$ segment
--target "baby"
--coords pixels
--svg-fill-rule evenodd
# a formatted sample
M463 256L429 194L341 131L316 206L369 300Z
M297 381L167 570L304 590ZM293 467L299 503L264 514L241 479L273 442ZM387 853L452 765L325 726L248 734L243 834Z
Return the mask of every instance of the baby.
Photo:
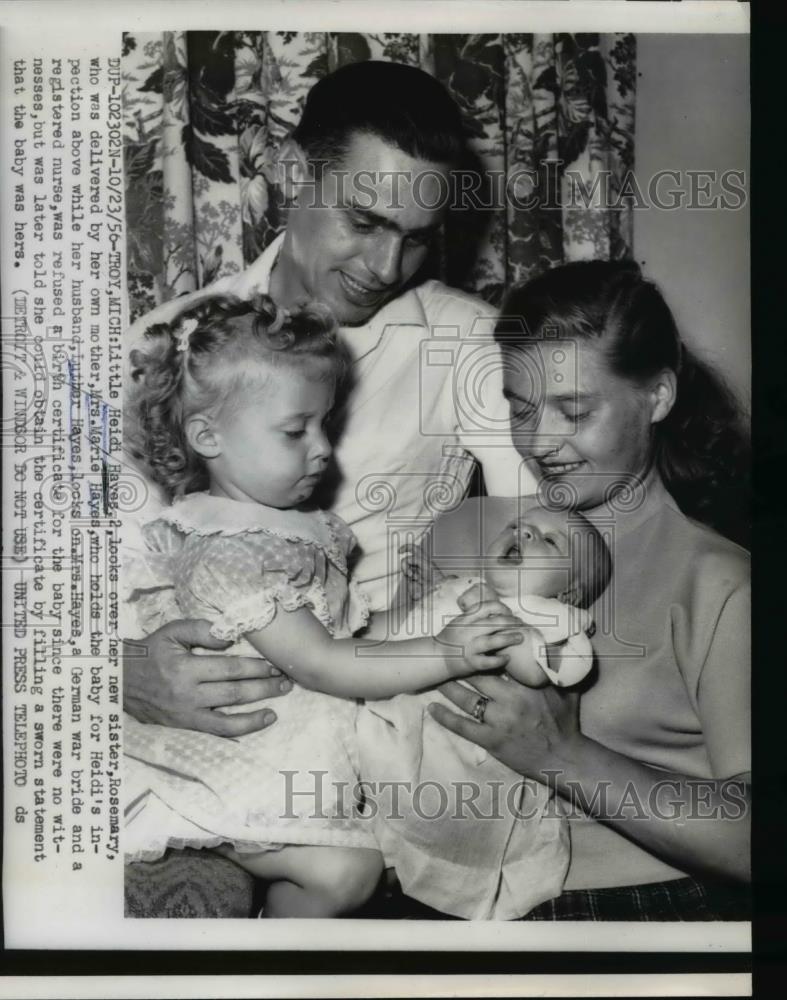
M378 778L377 790L398 787L397 801L378 793L374 830L388 867L393 867L406 894L442 912L468 919L514 919L561 892L569 861L568 826L547 786L525 780L477 747L448 732L431 718L426 707L444 696L433 691L365 704L358 721L362 773ZM397 600L401 638L437 633L461 613L456 599L475 584L485 583L524 625L525 642L507 647L506 675L536 688L551 683L564 687L580 682L592 667L593 655L588 635L593 627L587 610L604 591L611 575L611 556L597 529L581 514L546 509L529 498L473 498L437 520L418 545L403 550L403 580ZM479 722L485 702L479 698Z
M611 572L611 558L599 531L581 514L542 507L528 498L470 498L456 510L438 519L419 545L401 549L403 581L397 601L406 637L424 630L433 635L460 613L457 598L475 584L486 583L517 618L528 626L526 645L508 647L507 673L525 685L538 688L550 682L563 688L580 682L592 667L592 650L588 634L593 627L587 610L606 588Z

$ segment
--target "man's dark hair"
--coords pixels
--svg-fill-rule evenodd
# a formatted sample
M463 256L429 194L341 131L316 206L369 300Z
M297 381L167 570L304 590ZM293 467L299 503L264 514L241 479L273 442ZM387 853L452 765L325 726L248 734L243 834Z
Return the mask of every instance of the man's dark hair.
M465 152L464 130L459 108L441 83L424 71L404 64L379 61L366 61L346 65L318 81L308 93L301 120L291 136L312 162L325 161L335 166L344 157L354 134L372 134L417 159L458 166Z

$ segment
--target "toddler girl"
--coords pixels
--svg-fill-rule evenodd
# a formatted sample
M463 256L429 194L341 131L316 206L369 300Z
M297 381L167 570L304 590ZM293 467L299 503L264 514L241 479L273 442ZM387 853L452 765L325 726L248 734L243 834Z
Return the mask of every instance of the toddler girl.
M210 619L214 637L237 641L227 652L263 655L295 681L294 690L278 703L275 727L233 740L125 719L127 812L125 842L128 859L155 859L170 846L216 847L268 883L265 916L334 916L360 906L374 891L382 866L372 833L347 797L358 781L354 728L358 698L383 698L503 664L507 658L494 652L513 642L501 629L504 619L474 623L473 615L431 637L375 648L373 661L362 655L367 642L351 636L367 622L367 609L347 573L355 538L339 517L309 505L310 497L325 470L331 451L325 429L345 367L329 314L317 305L289 315L264 295L250 304L216 297L185 313L176 324L158 324L146 332L146 349L132 354L136 390L132 403L151 473L176 499L171 508L143 529L149 552L123 568L146 633L159 625L172 580L180 617Z

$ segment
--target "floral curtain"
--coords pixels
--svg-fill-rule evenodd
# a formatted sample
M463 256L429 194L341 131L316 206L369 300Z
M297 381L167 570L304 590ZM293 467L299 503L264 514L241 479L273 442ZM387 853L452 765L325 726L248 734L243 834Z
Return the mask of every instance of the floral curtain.
M347 62L380 58L419 66L443 81L462 109L472 149L494 178L497 192L473 218L448 219L433 270L448 283L498 303L505 286L567 260L629 256L632 248L632 210L624 197L627 173L633 169L635 40L632 34L375 35L280 32L168 32L125 34L123 50L125 175L130 316L132 320L159 302L246 267L285 225L284 205L273 168L277 147L297 122L307 92L317 79Z

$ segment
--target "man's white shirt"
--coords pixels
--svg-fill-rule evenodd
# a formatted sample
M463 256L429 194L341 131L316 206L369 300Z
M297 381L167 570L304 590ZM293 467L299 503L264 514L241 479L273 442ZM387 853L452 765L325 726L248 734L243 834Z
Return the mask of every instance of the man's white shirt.
M512 446L509 409L502 392L502 357L491 336L497 313L487 303L435 281L428 281L387 303L363 326L341 328L341 335L353 358L354 387L348 401L342 432L334 455L341 476L331 508L352 527L361 548L353 573L374 610L383 610L391 604L399 575L399 546L418 537L436 515L457 505L466 494L476 459L482 466L487 490L491 495L518 496L536 493L535 477ZM202 291L209 294L232 294L244 299L269 290L270 276L284 238L282 233L242 274L223 278ZM124 355L142 344L144 330L153 322L172 321L184 308L183 298L164 303L130 327ZM149 499L129 527L126 545L134 548L138 525L155 517L166 501L161 490L149 483Z

